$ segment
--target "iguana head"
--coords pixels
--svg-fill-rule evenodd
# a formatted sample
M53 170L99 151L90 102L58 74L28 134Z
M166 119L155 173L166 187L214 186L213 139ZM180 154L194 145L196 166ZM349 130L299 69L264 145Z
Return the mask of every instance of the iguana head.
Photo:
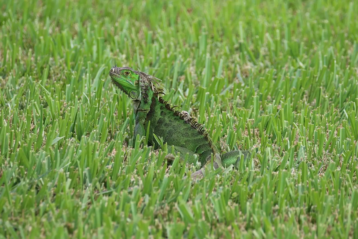
M130 97L133 99L137 99L139 97L140 93L140 88L139 83L140 77L139 72L136 71L128 67L113 67L110 71L110 73L109 73L113 83L118 87L125 93Z

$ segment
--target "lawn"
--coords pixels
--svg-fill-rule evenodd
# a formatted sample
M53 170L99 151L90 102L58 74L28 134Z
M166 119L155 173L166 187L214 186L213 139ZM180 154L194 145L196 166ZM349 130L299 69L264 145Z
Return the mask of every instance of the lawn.
M211 0L149 1L65 0L0 0L0 238L218 238L358 238L358 45L357 2L328 0L217 1ZM140 145L140 138L136 138L136 147L132 147L134 123L131 99L114 87L108 74L113 65L130 67L161 78L167 92L165 98L179 110L187 111L205 126L217 148L223 153L236 149L251 150L250 160L242 161L237 169L229 167L210 174L197 183L183 177L194 172L197 166L185 164L177 155L172 165L168 165L166 148L159 150Z

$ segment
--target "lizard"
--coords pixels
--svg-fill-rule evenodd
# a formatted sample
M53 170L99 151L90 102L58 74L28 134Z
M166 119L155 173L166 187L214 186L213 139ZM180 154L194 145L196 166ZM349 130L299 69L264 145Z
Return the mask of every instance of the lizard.
M158 145L156 139L161 138L168 146L168 151L174 147L174 153L179 153L181 158L185 158L188 154L188 163L194 163L198 161L201 163L201 168L197 171L191 174L192 180L198 180L203 178L207 167L211 164L211 159L213 155L213 166L214 170L231 165L237 166L242 157L246 158L251 154L247 151L242 151L238 150L229 152L221 155L213 144L205 128L186 112L180 112L163 99L164 91L159 82L160 80L155 77L128 67L114 67L110 69L109 75L112 81L119 89L132 99L133 106L135 117L134 138L138 135L141 137L146 136L148 145Z

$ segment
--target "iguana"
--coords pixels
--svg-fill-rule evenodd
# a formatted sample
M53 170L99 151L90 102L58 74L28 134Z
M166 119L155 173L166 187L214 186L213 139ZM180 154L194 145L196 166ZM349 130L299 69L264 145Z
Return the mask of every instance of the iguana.
M163 89L158 82L161 80L139 71L134 70L128 67L113 67L109 73L113 83L132 99L135 115L135 120L134 137L138 136L147 136L148 145L153 145L157 143L156 139L160 138L168 145L168 149L174 148L175 152L179 152L182 159L188 154L190 163L194 163L198 160L201 164L202 168L191 175L194 180L200 179L204 176L206 165L210 165L212 155L214 156L213 165L214 169L224 166L237 165L242 155L245 157L250 154L246 151L233 151L220 155L210 139L204 127L200 124L185 111L181 112L177 111L161 97L164 95Z

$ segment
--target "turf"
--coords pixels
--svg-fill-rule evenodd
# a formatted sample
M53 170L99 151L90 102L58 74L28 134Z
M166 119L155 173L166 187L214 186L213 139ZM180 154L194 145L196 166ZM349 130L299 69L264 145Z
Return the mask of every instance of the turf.
M358 4L353 1L316 0L228 1L136 1L76 0L70 1L0 0L0 238L145 238L149 237L188 238L241 238L358 238L357 142L358 138L358 27L357 20ZM197 118L207 129L217 147L223 152L238 149L252 150L252 159L241 162L238 170L227 168L196 183L182 177L195 171L195 166L186 165L177 155L171 167L165 159L167 149L155 150L149 147L130 147L134 125L130 99L114 87L107 74L113 65L133 67L162 79L167 92L166 99Z

